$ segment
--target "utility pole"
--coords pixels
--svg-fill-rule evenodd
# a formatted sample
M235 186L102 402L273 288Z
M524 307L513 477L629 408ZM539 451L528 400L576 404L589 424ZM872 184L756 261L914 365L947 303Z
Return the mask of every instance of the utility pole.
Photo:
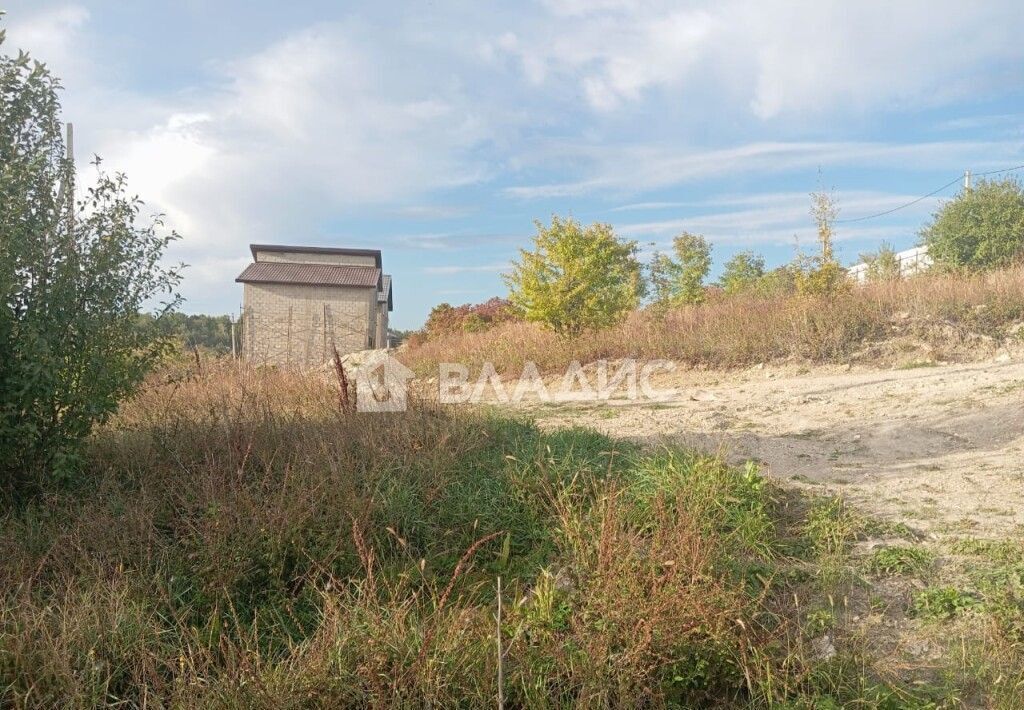
M68 122L66 126L66 156L68 163L67 169L68 171L67 180L68 184L67 197L67 219L69 244L73 250L75 245L74 232L74 218L75 196L74 179L75 179L74 148L74 141L73 124Z
M971 173L970 169L966 169L964 173L964 187L965 191L970 191L971 187Z
M236 321L233 313L229 315L231 343L231 351L233 360L237 359L236 336L236 329L235 327Z

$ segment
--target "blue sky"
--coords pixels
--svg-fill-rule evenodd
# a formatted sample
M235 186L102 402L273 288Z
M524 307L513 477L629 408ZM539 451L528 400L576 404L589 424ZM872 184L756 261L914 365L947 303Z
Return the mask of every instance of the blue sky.
M820 183L835 188L843 220L879 212L920 196L960 175L1024 164L1024 4L1018 1L774 2L752 0L691 3L553 0L538 2L287 3L186 0L166 2L7 0L5 53L25 47L64 78L65 118L74 122L80 168L94 152L103 156L105 168L126 171L132 189L184 236L169 257L190 264L182 290L188 312L226 313L237 310L242 292L233 279L248 261L250 241L381 248L395 283L395 327L417 327L437 302L475 302L506 292L499 274L534 232L533 222L556 214L609 223L650 252L684 230L705 234L713 243L716 268L735 251L757 249L774 266L792 258L794 242L813 247L808 195ZM950 190L885 218L837 225L838 252L846 263L885 240L901 248L914 245L918 228Z

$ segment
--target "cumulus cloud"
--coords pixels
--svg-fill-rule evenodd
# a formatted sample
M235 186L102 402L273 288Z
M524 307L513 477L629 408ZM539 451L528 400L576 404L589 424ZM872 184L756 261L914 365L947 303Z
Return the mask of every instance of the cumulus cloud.
M286 225L309 228L312 206L338 210L464 184L476 180L483 169L466 153L487 134L457 97L433 96L418 86L382 81L371 48L362 45L344 25L323 25L293 34L254 55L227 63L222 69L223 82L216 92L190 101L192 112L174 113L162 124L143 132L109 136L105 153L148 188L146 194L174 215L186 201L191 210L205 212L203 221L190 225L198 244L223 244L225 237L277 236Z

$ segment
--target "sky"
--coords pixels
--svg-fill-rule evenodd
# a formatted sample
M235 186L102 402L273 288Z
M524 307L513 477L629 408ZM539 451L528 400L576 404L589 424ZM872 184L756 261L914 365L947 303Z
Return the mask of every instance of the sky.
M132 190L181 235L167 259L188 264L182 288L186 313L237 313L242 289L233 280L250 259L250 242L381 248L385 271L394 275L394 328L418 328L434 304L480 302L507 291L500 275L535 232L534 223L558 215L612 224L620 236L638 241L645 259L682 231L704 234L713 244L714 276L731 254L752 248L774 267L815 246L808 194L821 187L835 191L842 220L855 220L905 204L963 175L1024 165L1024 4L1017 0L932 0L647 2L564 0L489 2L262 2L258 0L93 1L6 0L4 54L24 48L62 77L64 119L73 122L81 183L92 177L91 155L101 155L104 169L124 172ZM901 249L915 245L921 227L957 186L884 217L836 224L837 252L844 264L885 241Z

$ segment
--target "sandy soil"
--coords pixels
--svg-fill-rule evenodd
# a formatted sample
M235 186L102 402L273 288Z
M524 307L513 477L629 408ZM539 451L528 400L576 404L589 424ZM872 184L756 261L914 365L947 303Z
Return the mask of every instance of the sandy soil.
M651 444L672 441L720 451L733 461L755 460L780 481L824 493L839 493L864 511L895 522L903 522L926 534L968 533L978 537L1000 537L1024 533L1024 357L1005 353L986 361L967 364L934 364L890 370L837 367L760 366L736 372L690 371L663 375L652 380L657 388L674 388L677 392L665 402L628 401L621 393L605 403L520 403L546 426L584 425Z

